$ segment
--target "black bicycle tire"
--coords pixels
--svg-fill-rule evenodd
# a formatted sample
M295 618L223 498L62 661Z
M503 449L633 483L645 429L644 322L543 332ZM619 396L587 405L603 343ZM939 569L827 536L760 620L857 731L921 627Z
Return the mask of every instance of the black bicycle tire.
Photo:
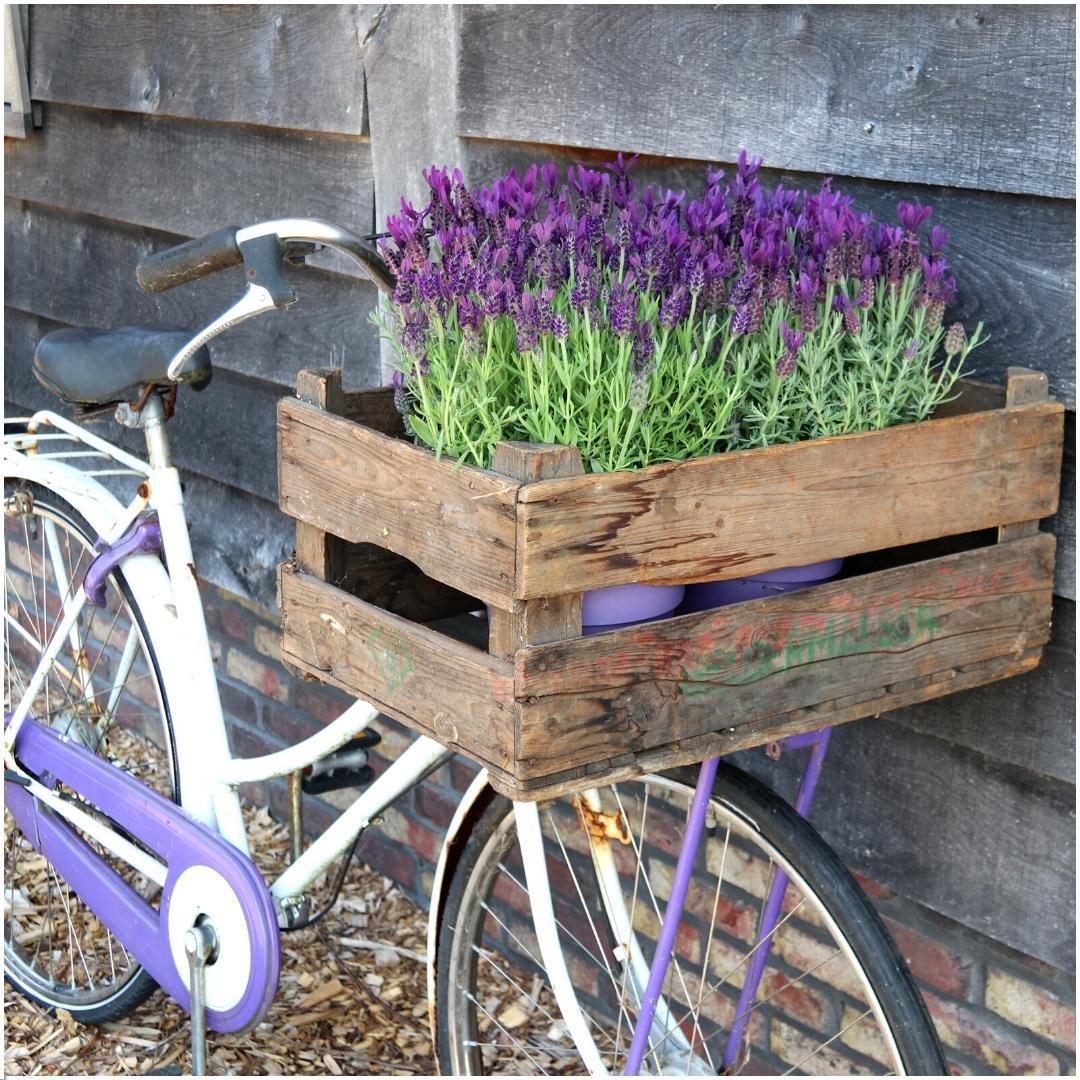
M713 794L756 828L765 841L773 845L807 883L836 922L880 1002L908 1075L948 1075L948 1068L927 1008L896 946L869 899L836 854L815 829L771 789L734 766L720 762ZM514 811L510 800L497 795L471 829L450 883L440 925L436 959L436 1007L439 1061L445 1075L451 1056L449 1024L441 1009L447 999L452 938L468 883L483 849L505 815Z
M84 1008L72 1003L51 1001L23 985L7 968L7 944L5 940L4 977L20 994L39 1005L52 1015L58 1007L67 1010L78 1022L90 1025L99 1025L123 1019L152 995L159 985L141 965L115 996ZM139 626L147 658L153 666L162 704L162 719L170 746L170 753L173 769L173 801L180 802L180 790L174 729L168 697L151 637L127 580L118 567L111 575ZM5 499L8 485L30 490L36 503L41 499L47 507L66 518L92 546L95 532L81 513L60 495L34 482L8 480L5 484Z

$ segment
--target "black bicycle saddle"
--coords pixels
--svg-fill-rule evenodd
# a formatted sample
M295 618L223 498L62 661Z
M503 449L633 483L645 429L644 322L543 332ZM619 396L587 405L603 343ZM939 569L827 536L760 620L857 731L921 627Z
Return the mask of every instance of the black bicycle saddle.
M195 334L189 330L158 327L123 327L109 330L67 328L55 331L42 338L35 351L33 366L35 375L44 386L68 403L83 405L104 405L137 397L139 389L147 384L172 385L167 373L169 363ZM205 345L189 358L179 378L199 391L209 384L212 374L209 352Z

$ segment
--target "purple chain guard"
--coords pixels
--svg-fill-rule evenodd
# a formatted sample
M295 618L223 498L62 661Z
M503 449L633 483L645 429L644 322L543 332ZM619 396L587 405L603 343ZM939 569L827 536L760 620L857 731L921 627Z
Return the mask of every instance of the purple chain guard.
M16 759L35 776L50 775L73 789L149 848L168 868L159 911L155 911L55 812L38 802L22 785L5 781L6 806L32 846L44 855L100 920L151 975L184 1009L190 1011L190 996L184 979L177 973L168 939L168 915L171 893L181 874L191 866L208 866L225 878L242 906L251 943L251 969L242 999L227 1012L206 1010L207 1025L221 1034L252 1028L267 1012L276 990L280 968L280 943L273 900L253 861L187 812L99 757L27 717L14 743Z

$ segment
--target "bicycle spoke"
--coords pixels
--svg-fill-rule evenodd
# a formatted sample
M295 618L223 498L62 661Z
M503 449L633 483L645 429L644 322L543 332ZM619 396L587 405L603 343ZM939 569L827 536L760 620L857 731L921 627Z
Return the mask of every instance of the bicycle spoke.
M827 1040L789 1069L783 1075L791 1075L805 1063L818 1054L837 1039L844 1034L867 1016L872 1014L873 1009L867 1009L848 1024L838 1031Z

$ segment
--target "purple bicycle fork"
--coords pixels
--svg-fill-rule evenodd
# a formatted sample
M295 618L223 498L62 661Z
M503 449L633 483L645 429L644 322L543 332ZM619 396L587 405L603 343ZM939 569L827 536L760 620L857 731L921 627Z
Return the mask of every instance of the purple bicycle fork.
M673 951L675 940L700 843L719 760L713 757L702 763L668 902L664 915L647 985L642 1000L624 1072L628 1076L639 1075L661 992ZM751 1008L762 978L786 893L788 877L777 867L768 891L749 967L737 1007L736 1018L728 1035L722 1066L725 1073L730 1072L737 1062ZM795 803L796 812L805 817L810 810L831 734L831 727L815 732L792 736L779 742L780 749L789 750L807 748L811 750Z

